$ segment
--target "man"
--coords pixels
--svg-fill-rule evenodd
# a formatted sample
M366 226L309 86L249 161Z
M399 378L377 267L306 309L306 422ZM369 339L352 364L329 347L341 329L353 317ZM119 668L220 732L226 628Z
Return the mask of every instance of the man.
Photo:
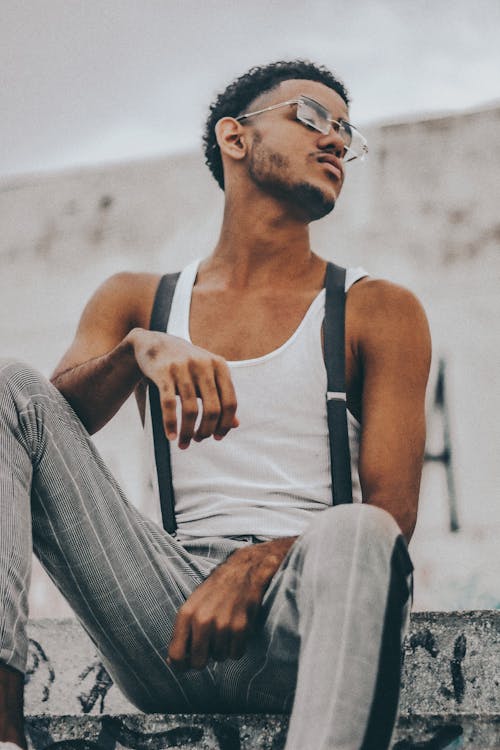
M211 255L180 274L167 334L148 330L159 277L154 274L118 274L104 283L88 303L71 346L48 383L30 368L7 362L1 366L0 500L2 504L1 738L24 747L21 681L26 659L26 597L31 545L99 648L113 678L129 698L144 711L292 711L286 749L387 748L397 710L401 639L409 609L411 566L405 547L414 529L425 437L424 396L430 357L429 333L424 313L412 293L349 268L347 278L345 363L354 491L356 503L332 507L321 327L326 263L310 249L308 224L332 211L342 189L346 162L366 150L364 139L348 123L348 96L344 87L328 70L299 60L255 68L230 85L212 106L205 134L206 161L226 195L220 239ZM135 388L144 419L146 383L158 386L166 435L170 441L178 530L174 536L140 515L123 495L87 437L108 422Z

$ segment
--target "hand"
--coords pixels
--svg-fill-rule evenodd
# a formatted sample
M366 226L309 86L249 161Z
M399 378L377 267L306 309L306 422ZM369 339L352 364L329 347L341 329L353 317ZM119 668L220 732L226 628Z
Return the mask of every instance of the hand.
M213 572L193 593L179 610L176 620L173 638L168 651L168 663L180 668L203 669L210 657L220 662L228 658L238 659L243 655L248 636L252 630L263 594L248 579L247 572L222 565Z
M239 422L235 415L237 406L236 396L227 364L223 358L213 354L182 339L165 333L135 329L129 335L137 364L143 374L158 386L166 436L173 441L179 433L179 448L188 448L192 439L198 442L212 435L216 439L222 439L230 429L238 426ZM177 424L176 395L181 396L182 414L180 429ZM202 418L196 431L195 426L199 410L197 398L202 400Z
M191 595L180 609L176 619L173 637L169 647L167 662L178 668L204 669L210 657L220 662L228 658L237 659L243 655L249 637L254 630L262 599L271 579L294 541L296 537L279 539L241 548L234 553L207 578Z

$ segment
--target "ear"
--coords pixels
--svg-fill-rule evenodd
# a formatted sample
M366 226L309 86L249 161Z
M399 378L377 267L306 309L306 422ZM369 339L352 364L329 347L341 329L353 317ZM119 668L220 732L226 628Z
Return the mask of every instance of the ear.
M248 144L244 127L234 118L230 117L224 117L219 120L215 127L215 132L217 140L221 153L225 154L231 158L241 160L246 156Z

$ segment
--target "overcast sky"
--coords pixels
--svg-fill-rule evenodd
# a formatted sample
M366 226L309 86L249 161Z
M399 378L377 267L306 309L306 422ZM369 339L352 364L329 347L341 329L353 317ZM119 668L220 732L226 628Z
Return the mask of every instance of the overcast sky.
M252 65L283 58L305 57L328 65L343 78L352 94L351 121L359 124L445 110L460 110L500 100L500 0L303 0L204 0L0 0L0 175L12 174L147 156L195 147L199 142L205 112L215 93Z

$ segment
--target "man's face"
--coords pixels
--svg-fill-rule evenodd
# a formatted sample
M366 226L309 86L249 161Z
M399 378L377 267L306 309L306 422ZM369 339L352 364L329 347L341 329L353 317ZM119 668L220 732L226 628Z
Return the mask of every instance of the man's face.
M322 218L333 209L342 188L344 177L344 165L342 161L342 140L332 129L326 136L296 119L297 105L292 105L267 112L250 119L247 126L252 130L248 164L248 175L259 188L291 206L300 218L311 221ZM348 119L347 105L335 91L320 83L307 80L288 80L270 92L265 93L251 104L247 111L255 111L271 105L298 98L302 94L314 99L326 108L334 119Z

